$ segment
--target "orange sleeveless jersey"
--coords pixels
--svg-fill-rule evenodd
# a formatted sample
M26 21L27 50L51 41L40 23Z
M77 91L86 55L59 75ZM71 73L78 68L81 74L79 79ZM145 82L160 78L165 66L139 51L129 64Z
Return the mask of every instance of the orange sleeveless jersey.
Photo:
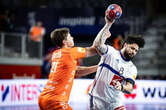
M42 27L33 26L31 30L31 39L35 41L40 41L40 38L37 36L41 36L44 30L44 28Z
M70 99L69 98L72 86L77 64L77 60L81 58L85 57L86 53L85 48L77 47L73 47L75 48L65 48L57 50L56 49L53 53L52 60L52 67L49 76L48 81L43 91L40 96L44 96L47 100L48 99L52 100L51 99L55 101L62 102L60 101L66 102Z

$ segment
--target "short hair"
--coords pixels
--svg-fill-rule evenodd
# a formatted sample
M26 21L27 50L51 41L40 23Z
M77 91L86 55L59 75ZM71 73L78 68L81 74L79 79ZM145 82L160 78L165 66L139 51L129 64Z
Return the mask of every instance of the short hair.
M56 46L60 47L60 49L63 45L63 40L65 40L66 39L69 32L70 32L69 29L70 28L57 28L59 29L54 29L56 30L52 31L50 36L51 38L52 43Z
M138 48L143 48L145 44L145 41L143 37L141 36L143 35L127 35L129 36L125 39L124 43L131 44L135 43L140 47Z

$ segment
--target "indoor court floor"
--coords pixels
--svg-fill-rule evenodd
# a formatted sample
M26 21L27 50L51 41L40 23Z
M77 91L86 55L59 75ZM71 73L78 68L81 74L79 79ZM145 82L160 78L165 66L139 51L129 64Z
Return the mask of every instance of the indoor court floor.
M166 110L166 104L127 104L125 105L127 110ZM22 105L20 106L3 106L1 107L0 105L0 110L39 110L38 105ZM69 104L72 106L73 110L88 110L87 104Z

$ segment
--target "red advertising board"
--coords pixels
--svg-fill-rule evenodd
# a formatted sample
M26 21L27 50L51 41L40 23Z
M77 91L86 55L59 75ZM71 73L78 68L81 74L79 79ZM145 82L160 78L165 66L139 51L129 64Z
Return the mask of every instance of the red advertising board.
M22 78L40 78L41 72L41 66L39 65L14 65L0 64L0 79L7 79Z

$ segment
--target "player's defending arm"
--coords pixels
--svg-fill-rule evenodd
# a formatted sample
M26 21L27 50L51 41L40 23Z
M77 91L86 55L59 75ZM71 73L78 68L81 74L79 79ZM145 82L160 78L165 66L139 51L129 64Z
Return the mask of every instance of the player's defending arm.
M115 20L110 21L105 17L106 24L104 26L98 34L93 43L93 45L97 50L99 53L100 54L104 54L107 50L107 46L106 48L105 42L108 37L110 37L111 34L110 34L109 30L112 25L113 24Z
M97 71L98 65L93 65L95 66L87 66L89 67L83 66L77 66L76 75L75 75L77 78L80 77L87 75L88 75Z

